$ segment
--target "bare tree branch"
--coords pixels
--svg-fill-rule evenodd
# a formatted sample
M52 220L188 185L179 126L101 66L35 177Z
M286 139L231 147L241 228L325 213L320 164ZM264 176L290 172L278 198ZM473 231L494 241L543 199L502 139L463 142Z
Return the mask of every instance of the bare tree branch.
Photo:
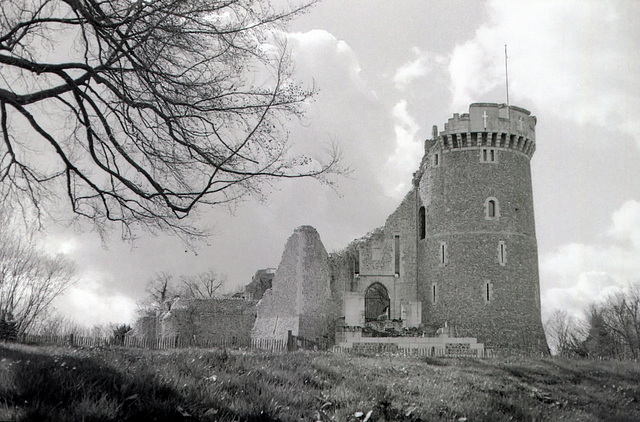
M4 0L0 17L0 196L13 204L28 201L37 211L52 206L54 194L63 188L73 212L92 221L100 229L110 222L121 223L125 234L131 235L134 227L168 231L192 237L202 233L186 220L199 203L213 206L236 201L249 194L260 194L262 183L284 178L313 177L330 184L330 175L342 172L338 150L333 148L324 162L288 155L287 120L303 116L303 105L313 93L292 80L292 68L281 30L283 24L308 8L309 3L286 11L275 11L266 0L164 0L146 1L114 0ZM56 47L64 50L54 55L48 49Z
M210 299L215 298L218 290L226 283L227 277L225 274L218 274L215 270L211 269L207 271L193 276L185 276L181 277L182 285L182 292L181 296L190 299Z

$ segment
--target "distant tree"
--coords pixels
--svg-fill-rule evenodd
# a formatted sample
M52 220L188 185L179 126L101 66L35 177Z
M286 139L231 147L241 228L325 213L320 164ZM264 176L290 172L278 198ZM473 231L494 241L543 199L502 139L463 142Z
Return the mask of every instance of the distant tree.
M25 332L38 321L45 317L50 309L52 301L64 292L75 280L75 267L70 261L61 255L49 255L36 245L32 238L14 231L8 217L4 216L0 221L0 320L13 323L17 333L21 334Z
M138 303L138 313L144 315L158 311L163 309L179 296L179 291L175 283L173 276L165 272L159 272L147 281L146 290L147 295L143 300Z
M588 326L588 333L583 345L589 357L610 358L616 358L620 356L622 345L619 338L612 332L605 320L603 306L593 304L590 308L588 312L587 322Z
M61 188L72 212L91 220L100 231L109 222L121 223L124 236L131 236L133 225L185 235L197 235L202 233L184 219L200 204L217 205L234 202L248 194L262 195L262 183L282 178L314 177L328 183L327 175L339 172L339 155L334 147L323 162L288 154L287 120L303 116L302 104L314 93L292 79L292 69L281 26L309 7L309 3L279 12L264 0L2 0L0 18L0 203L24 208L27 201L40 213Z
M218 290L224 285L227 280L227 276L224 274L219 274L214 270L211 269L194 276L185 276L181 277L182 285L182 292L181 297L199 299L210 299L215 297Z
M54 313L50 313L45 317L39 320L30 327L29 332L38 335L56 335L63 336L72 334L78 336L86 334L87 329L79 324L74 320L68 317L59 315Z
M599 307L600 315L602 320L601 323L607 331L609 336L614 339L616 345L618 346L616 351L617 357L626 358L637 359L640 355L640 283L635 283L628 290L609 295L605 301Z
M112 328L112 334L116 345L124 345L125 336L127 332L129 332L132 328L130 325L126 324L119 324Z
M555 310L545 322L545 329L550 346L555 355L563 357L573 357L584 354L582 350L582 343L585 337L580 323L575 317L564 310Z

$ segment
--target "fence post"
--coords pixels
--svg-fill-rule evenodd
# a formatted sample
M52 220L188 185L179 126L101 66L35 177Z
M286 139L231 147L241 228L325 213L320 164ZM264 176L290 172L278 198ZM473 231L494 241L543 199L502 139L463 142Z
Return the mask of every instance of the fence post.
M287 343L287 351L290 352L294 350L295 342L294 337L293 339L292 331L290 330L288 330Z

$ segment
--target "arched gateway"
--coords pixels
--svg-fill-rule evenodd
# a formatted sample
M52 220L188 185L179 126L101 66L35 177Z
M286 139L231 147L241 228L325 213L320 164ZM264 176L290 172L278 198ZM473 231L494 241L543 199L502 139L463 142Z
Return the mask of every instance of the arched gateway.
M368 321L389 319L390 313L390 301L387 289L381 283L374 283L369 286L365 292L365 320Z

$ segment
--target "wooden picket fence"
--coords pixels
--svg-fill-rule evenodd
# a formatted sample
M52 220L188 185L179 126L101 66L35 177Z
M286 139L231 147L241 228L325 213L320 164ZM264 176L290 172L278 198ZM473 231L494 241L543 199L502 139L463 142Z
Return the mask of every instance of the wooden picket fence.
M287 340L282 339L262 338L255 338L251 340L251 349L258 350L272 351L273 352L287 351Z
M161 350L184 348L226 348L233 349L248 348L257 350L276 351L287 351L287 340L281 339L254 339L250 340L245 338L225 337L200 339L180 338L168 338L150 339L127 336L123 338L105 337L90 337L74 335L41 335L25 334L18 337L18 342L25 344L44 345L52 345L96 348L101 347L122 346L130 348L139 348Z
M93 337L73 335L43 335L23 334L18 337L18 342L25 344L50 345L57 345L81 347L105 347L119 345L123 345L123 340L112 337Z
M188 348L192 347L199 348L211 348L215 347L222 348L247 348L252 346L249 339L231 337L207 338L203 339L183 338L166 338L150 339L127 336L124 340L124 347L158 349L163 350L177 348Z

